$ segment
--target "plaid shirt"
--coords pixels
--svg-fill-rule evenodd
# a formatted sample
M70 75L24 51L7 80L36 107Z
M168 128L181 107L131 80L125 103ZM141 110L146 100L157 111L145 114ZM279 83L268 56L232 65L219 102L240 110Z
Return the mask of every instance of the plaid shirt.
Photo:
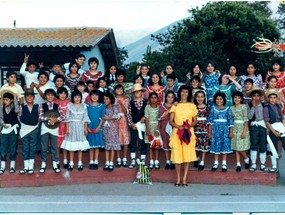
M60 115L57 119L59 122L64 121L65 117L65 115L63 111L59 105L58 106L58 111ZM44 110L41 104L40 107L40 113L39 117L40 121L46 121L47 119L47 117L44 117ZM46 102L50 111L51 110L53 109L54 102Z

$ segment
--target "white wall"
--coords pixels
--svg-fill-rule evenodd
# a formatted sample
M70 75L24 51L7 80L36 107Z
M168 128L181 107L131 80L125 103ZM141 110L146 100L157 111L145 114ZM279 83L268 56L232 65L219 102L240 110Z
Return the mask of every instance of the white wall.
M89 58L94 57L96 57L99 61L99 65L97 69L97 71L102 71L104 74L105 70L105 63L102 55L98 46L96 46L90 51L82 51L81 54L84 54L86 58L86 60L84 64L81 68L84 70L88 70L89 68L88 62Z

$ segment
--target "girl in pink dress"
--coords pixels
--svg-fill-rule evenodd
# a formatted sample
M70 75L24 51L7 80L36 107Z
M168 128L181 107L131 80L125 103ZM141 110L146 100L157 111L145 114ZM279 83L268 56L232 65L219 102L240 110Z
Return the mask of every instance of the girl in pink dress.
M149 81L149 85L147 86L147 90L149 94L152 92L156 92L158 95L158 99L157 104L160 105L162 103L165 89L165 86L162 85L162 83L160 75L159 75L155 73L153 73L150 77Z
M65 115L67 110L67 106L70 101L68 98L68 92L66 88L64 87L60 87L57 91L57 95L58 99L55 100L55 103L59 105ZM61 122L59 126L58 133L58 154L59 156L59 151L62 143L66 134L66 124L65 122ZM62 149L63 153L63 160L64 168L66 169L68 168L67 155L67 151L64 149Z
M99 60L95 57L91 57L90 59L89 57L88 63L89 67L89 71L85 71L82 75L82 79L85 83L89 80L93 81L96 86L96 83L98 79L99 78L103 76L103 73L101 71L97 71L98 66L99 64Z
M165 96L165 103L161 103L161 104L159 107L159 123L158 127L160 131L163 143L163 148L165 152L166 162L165 169L167 170L174 167L174 164L171 164L170 159L170 154L171 150L169 146L169 140L170 136L166 131L167 124L169 123L169 110L171 109L172 105L176 100L176 96L174 92L172 91L168 91Z
M120 151L119 149L117 152L117 160L116 167L121 167L122 163L124 167L128 167L127 161L127 157L128 145L130 141L130 132L129 130L126 116L127 112L127 108L129 103L129 99L128 97L124 95L124 88L122 85L118 85L114 87L115 97L115 105L117 105L120 118L117 122L118 129L119 141L120 144L123 148L123 160L121 160Z

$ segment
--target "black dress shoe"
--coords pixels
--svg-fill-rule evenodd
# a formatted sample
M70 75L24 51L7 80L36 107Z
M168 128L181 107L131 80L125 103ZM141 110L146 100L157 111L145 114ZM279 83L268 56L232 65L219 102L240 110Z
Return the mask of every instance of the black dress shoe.
M94 164L90 164L89 167L90 171L92 169L94 169Z
M175 170L175 164L172 163L170 166L170 169Z
M204 165L199 165L198 168L199 172L200 171L204 170Z
M73 169L73 165L69 165L68 167L68 171L72 171Z
M169 170L170 168L170 164L168 163L166 163L165 168L165 170Z
M83 171L83 166L82 165L78 165L78 171Z
M199 164L199 162L198 161L194 161L194 167L197 168L198 168Z
M68 169L69 165L68 164L64 164L64 169Z
M94 170L98 170L98 164L93 164L93 168Z
M236 172L240 172L241 170L241 166L237 166L236 168Z

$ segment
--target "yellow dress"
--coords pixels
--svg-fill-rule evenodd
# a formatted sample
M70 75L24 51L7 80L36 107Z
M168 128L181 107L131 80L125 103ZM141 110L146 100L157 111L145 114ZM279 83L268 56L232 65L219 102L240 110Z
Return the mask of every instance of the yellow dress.
M181 144L180 140L177 134L177 128L173 128L173 132L171 138L170 136L170 141L169 145L171 148L171 161L177 164L185 163L193 161L197 160L196 159L196 154L195 149L196 141L196 137L194 133L194 128L192 127L190 128L191 134L190 142L188 145L184 142ZM178 103L177 106L173 105L170 111L170 113L174 112L175 114L174 118L174 122L179 125L182 125L184 121L188 120L189 124L193 123L192 122L193 117L197 116L198 112L196 107L194 104L190 103Z

